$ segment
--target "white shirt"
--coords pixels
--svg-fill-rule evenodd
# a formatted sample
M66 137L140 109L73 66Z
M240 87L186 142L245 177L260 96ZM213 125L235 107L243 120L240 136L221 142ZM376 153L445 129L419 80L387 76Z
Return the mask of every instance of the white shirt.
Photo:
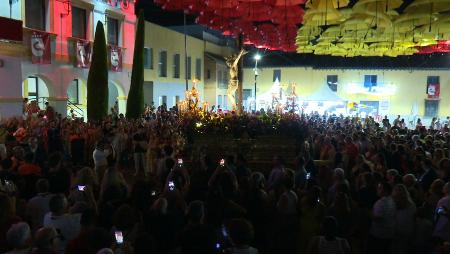
M59 216L52 216L51 211L45 215L43 225L45 227L52 227L56 229L62 238L58 249L58 253L64 253L65 248L68 242L73 239L79 234L81 226L80 225L81 214L66 214Z
M374 218L372 224L370 232L375 237L383 239L391 239L394 237L395 227L395 219L396 209L395 204L392 198L389 196L387 197L382 197L374 204L373 209L373 214Z
M437 220L433 234L433 236L438 237L442 239L449 240L450 238L450 221L448 217L443 215L442 215L437 218ZM445 196L439 200L436 209L437 209L441 207L446 207L450 212L450 196Z
M109 151L107 150L101 150L95 149L93 153L93 157L94 163L96 167L106 166L108 165L107 160L108 155L109 157Z
M26 208L27 215L31 220L31 225L30 225L33 232L42 227L43 223L44 217L49 211L49 204L50 198L53 196L49 193L39 193L39 194L29 200L27 204L27 210Z

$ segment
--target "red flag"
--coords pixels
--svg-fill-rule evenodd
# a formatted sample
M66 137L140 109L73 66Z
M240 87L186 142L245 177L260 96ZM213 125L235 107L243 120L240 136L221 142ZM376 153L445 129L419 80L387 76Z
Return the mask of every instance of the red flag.
M91 48L91 43L90 41L82 40L77 40L76 45L76 67L81 68L89 68L91 61Z
M122 70L122 52L120 47L110 45L110 56L111 70L114 72L121 72Z
M33 64L51 64L51 56L50 37L48 33L37 31L33 31L33 33L31 36L31 43L32 59L31 59Z

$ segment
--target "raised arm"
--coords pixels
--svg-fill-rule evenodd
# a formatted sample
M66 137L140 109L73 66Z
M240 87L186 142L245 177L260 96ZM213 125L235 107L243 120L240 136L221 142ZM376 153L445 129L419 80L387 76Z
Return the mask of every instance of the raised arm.
M233 66L237 66L237 64L238 64L241 57L247 53L244 49L241 49L240 53L238 55L235 59L233 65Z

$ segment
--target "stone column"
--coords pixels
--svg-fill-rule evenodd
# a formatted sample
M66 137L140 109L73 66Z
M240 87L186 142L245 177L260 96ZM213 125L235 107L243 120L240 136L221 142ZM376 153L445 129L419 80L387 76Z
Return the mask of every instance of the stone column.
M0 119L3 119L16 116L21 116L23 108L22 87L22 76L21 57L26 48L21 44L6 42L0 42L0 75L1 79L0 84Z
M67 104L68 98L66 97L49 97L48 100L50 106L53 107L56 112L62 115L63 118L67 116Z
M0 120L6 119L8 118L15 117L23 115L23 98L21 97L0 97Z

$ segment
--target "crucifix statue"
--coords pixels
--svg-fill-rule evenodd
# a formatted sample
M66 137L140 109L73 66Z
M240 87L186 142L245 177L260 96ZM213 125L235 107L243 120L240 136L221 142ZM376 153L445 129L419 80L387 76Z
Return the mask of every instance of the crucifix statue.
M235 94L237 90L239 85L237 84L239 83L238 76L238 65L240 60L247 52L243 49L241 49L240 53L226 57L226 63L229 68L230 77L227 92L228 97L231 103L233 110L236 110L236 101Z

